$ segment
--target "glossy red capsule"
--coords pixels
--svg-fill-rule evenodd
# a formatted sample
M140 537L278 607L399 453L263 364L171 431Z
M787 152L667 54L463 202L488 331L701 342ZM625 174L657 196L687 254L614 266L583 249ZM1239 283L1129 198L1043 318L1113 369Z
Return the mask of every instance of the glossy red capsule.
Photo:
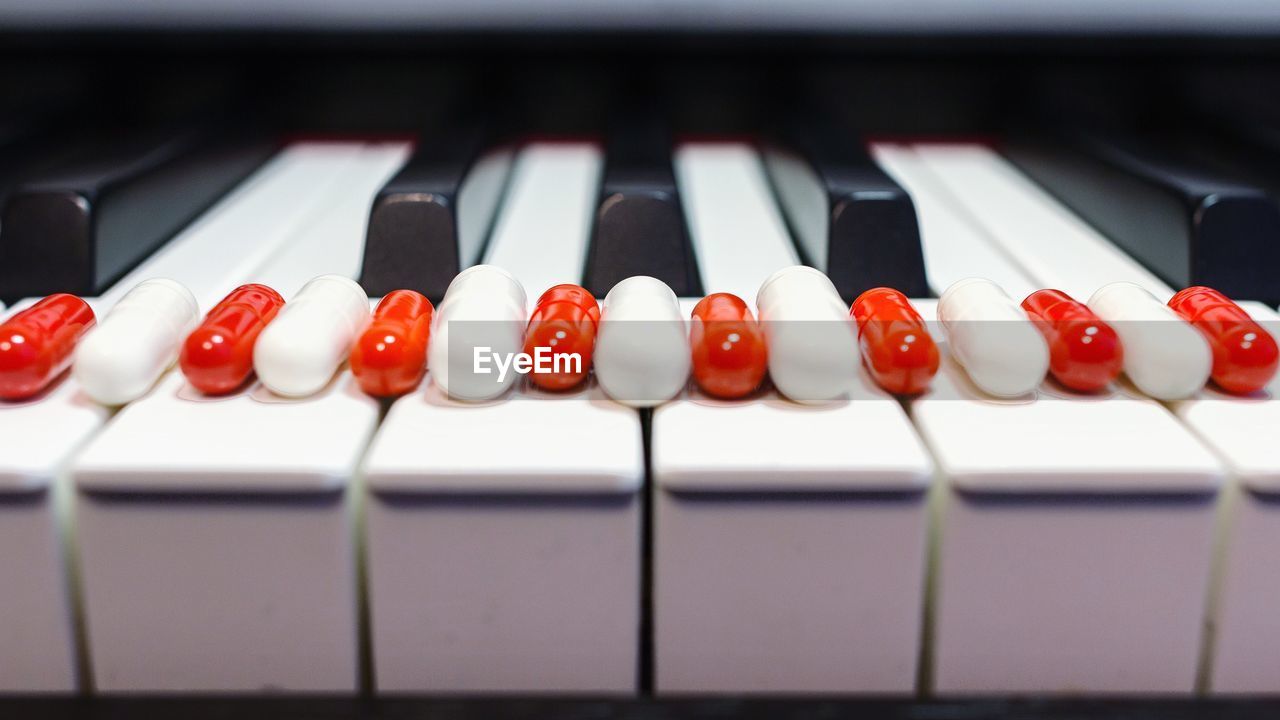
M244 385L253 373L253 358L254 346L260 333L275 317L284 304L284 299L272 288L259 284L248 284L235 289L209 311L202 322L186 339L180 352L179 363L183 373L192 386L204 393L214 395L229 393Z
M915 395L927 389L939 367L940 355L923 319L914 309L905 295L894 289L881 287L867 290L855 299L850 312L858 325L859 344L864 364L876 383L886 391L898 395Z
M715 397L730 399L743 397L753 392L763 380L767 366L767 347L762 329L743 300L735 295L727 293L715 293L704 298L693 308L690 341L692 353L692 376L703 392Z
M70 365L76 342L96 323L94 312L84 300L69 294L57 294L46 297L25 310L18 312L0 326L0 399L17 400L29 398L41 392Z
M378 397L394 397L410 392L418 386L426 371L430 327L434 309L430 301L416 290L395 290L384 296L374 311L371 323L355 343L350 355L351 368L362 390L370 395Z
M571 284L560 284L549 289L541 295L535 306L526 333L525 353L537 360L539 351L552 357L544 363L549 363L553 372L539 372L536 367L528 376L532 383L541 388L554 391L565 390L575 387L585 379L590 368L600 316L599 306L593 295L582 287ZM558 354L577 355L580 360L576 362L570 360L557 364L553 357Z
M1083 392L1092 392L1104 388L1116 379L1123 368L1123 346L1116 332L1084 304L1057 290L1047 289L1032 293L1020 304L1045 338L1050 350L1050 372L1064 387Z
M1199 330L1209 342L1213 356L1211 378L1221 388L1229 393L1246 394L1258 391L1267 385L1275 375L1280 364L1280 351L1274 338L1243 309L1217 290L1201 286L1186 288L1175 295L1168 303L1169 307Z

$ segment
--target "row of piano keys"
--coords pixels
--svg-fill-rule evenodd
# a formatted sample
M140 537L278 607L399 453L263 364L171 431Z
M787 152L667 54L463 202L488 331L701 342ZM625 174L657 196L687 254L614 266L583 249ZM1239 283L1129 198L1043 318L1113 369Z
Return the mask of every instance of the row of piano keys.
M425 389L384 408L358 392L347 373L310 401L280 403L254 388L227 399L200 399L172 371L153 393L110 416L65 381L42 399L2 408L3 562L6 642L0 669L7 690L66 690L84 682L101 691L351 691L358 687L365 643L377 691L635 691L649 663L656 691L1193 692L1202 673L1213 690L1276 690L1271 603L1280 580L1265 556L1280 528L1273 506L1275 400L1203 394L1165 406L1119 386L1100 396L1079 397L1047 383L1033 400L999 403L978 393L949 359L930 393L902 403L865 382L848 402L815 408L792 405L772 393L727 404L689 394L646 415L606 402L594 386L566 398L523 388L499 403L464 407ZM914 268L935 294L961 276L990 276L1016 297L1052 285L1081 298L1110 281L1130 280L1167 300L1166 283L987 147L884 143L859 164L921 223L921 247L873 235L836 243L835 226L802 228L804 194L787 192L752 145L715 141L676 148L668 194L688 231L686 264L701 289L751 295L764 276L805 256L829 271L850 242L879 248L886 267ZM333 271L373 283L380 247L375 223L389 193L414 167L402 142L297 144L282 151L93 301L102 311L147 276L178 277L206 308L241 281L265 282L290 297L312 275ZM484 242L447 234L460 267L479 261L507 267L530 288L580 280L602 261L626 270L671 255L602 246L597 206L608 156L592 143L538 143L456 175L459 188L470 182L494 219ZM1264 305L1250 304L1261 321L1276 320Z

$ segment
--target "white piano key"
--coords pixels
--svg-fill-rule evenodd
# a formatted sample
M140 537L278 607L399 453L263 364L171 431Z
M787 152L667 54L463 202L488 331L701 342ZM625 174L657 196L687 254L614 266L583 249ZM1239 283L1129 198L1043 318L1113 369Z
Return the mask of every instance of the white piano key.
M1280 546L1280 455L1276 451L1276 428L1280 428L1280 378L1275 378L1260 394L1250 397L1231 396L1210 386L1191 398L1170 403L1175 414L1222 456L1233 477L1232 491L1226 499L1221 532L1223 545L1210 625L1215 629L1208 657L1208 689L1215 694L1280 694L1280 627L1274 610L1280 599L1280 568L1274 560L1275 549ZM1280 314L1258 303L1241 303L1272 335L1280 333Z
M1160 404L1123 389L1088 398L1060 395L1043 387L1034 401L994 402L978 394L943 345L944 363L930 391L911 402L911 414L946 478L939 520L933 623L933 691L940 693L1192 693L1195 688L1218 493L1224 471L1216 457ZM935 302L913 301L927 320L935 315Z
M836 692L911 693L916 684L925 578L926 493L932 478L932 462L898 403L863 377L848 399L824 405L799 405L772 394L727 403L696 396L655 409L652 428L655 688L659 693L720 692L753 693Z
M327 203L313 209L274 254L259 263L252 274L252 280L272 287L288 300L316 275L335 274L354 279L359 273L362 260L364 232L373 198L381 187L408 159L413 146L400 142L366 144L345 168Z
M322 212L335 189L343 182L352 165L363 150L360 143L301 143L289 146L263 168L122 279L100 298L104 311L142 280L158 277L173 278L192 290L202 310L210 309L251 272L263 264L297 228Z
M79 490L76 503L90 658L97 687L101 692L260 692L266 690L351 693L358 687L358 632L352 477L378 420L378 403L360 392L351 375L343 371L321 391L304 400L282 400L257 385L227 398L202 398L174 371L151 394L123 409L71 464L71 476ZM353 278L359 268L366 218L375 192L408 156L406 144L360 145L314 202L316 212L281 231L273 252L260 257L257 268L242 269L232 285L255 279L291 294L311 277L334 272Z
M499 213L483 263L499 266L513 272L530 295L536 297L553 285L568 282L581 282L599 190L604 159L601 149L593 143L534 143L523 149L516 158L505 199Z
M0 645L0 692L51 691L68 692L77 688L76 651L61 529L69 485L57 481L73 452L97 432L109 416L107 411L89 398L69 374L44 396L30 402L0 404L0 424L7 429L0 436L0 524L0 573L8 580L0 586L0 636L12 639ZM99 299L89 299L99 317L139 282L154 277L174 278L193 290L201 305L208 307L233 287L248 269L273 252L286 233L322 200L322 190L335 181L352 155L350 145L300 144L284 150L126 276Z
M708 293L729 292L752 304L758 288L768 277L781 268L799 264L799 259L771 190L760 155L749 144L732 142L697 142L678 145L674 157L674 168L704 291Z
M1030 276L1043 286L1061 290L1082 303L1104 284L1120 281L1131 282L1151 292L1162 302L1168 301L1174 291L989 148L974 144L927 144L912 145L914 153L954 198L956 203L975 225L982 227ZM1019 303L1026 296L1014 296Z
M861 374L851 325L847 353L850 376L835 393L793 390L798 396L829 401L805 406L771 393L734 402L714 401L695 393L655 409L653 421L655 687L658 692L910 692L914 686L919 655L925 569L926 493L932 474L931 463L901 406ZM767 306L776 305L761 285L777 271L799 262L753 148L734 142L684 145L676 152L676 169L704 290L733 292L760 309L762 321L769 322ZM848 311L832 288L833 320L848 322ZM684 318L698 299L684 300ZM790 305L778 317L794 316Z
M596 385L565 394L545 394L524 383L492 403L450 401L433 380L434 364L422 389L395 402L371 445L362 472L370 488L367 510L368 577L375 689L383 693L434 692L583 692L630 693L636 690L639 651L641 490L644 476L643 440L638 412L607 399ZM585 145L536 145L525 153L485 261L505 268L526 285L525 310L551 284L581 281L590 214L594 209L600 151ZM505 294L501 287L477 290Z
M870 148L873 157L881 167L909 192L915 205L921 226L921 238L928 281L935 294L939 294L956 281L970 277L984 277L998 284L1012 297L1021 299L1038 288L1024 270L980 227L974 224L934 175L915 150L910 147L888 143L875 143Z
M1269 559L1280 538L1280 515L1273 497L1280 488L1280 456L1276 456L1274 430L1280 423L1280 383L1273 381L1263 395L1247 398L1232 396L1207 386L1189 398L1168 403L1175 414L1223 459L1234 481L1219 530L1224 539L1218 586L1212 590L1216 599L1210 624L1215 630L1208 657L1210 691L1224 693L1280 693L1280 627L1272 610L1280 597L1280 574ZM1174 291L1154 277L1137 262L1113 246L989 150L978 148L932 149L935 170L951 179L958 194L962 185L1001 196L1003 207L985 206L987 195L968 197L976 218L1012 252L1029 255L1026 265L1041 284L1088 293L1112 281L1125 280L1148 290L1163 304ZM1273 334L1280 329L1280 317L1261 304L1244 304Z

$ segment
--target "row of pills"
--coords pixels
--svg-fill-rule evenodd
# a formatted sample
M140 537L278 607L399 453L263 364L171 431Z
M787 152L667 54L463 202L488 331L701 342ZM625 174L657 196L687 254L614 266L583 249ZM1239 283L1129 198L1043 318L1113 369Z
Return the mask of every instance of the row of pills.
M601 309L591 294L577 285L557 285L543 294L527 320L525 288L507 271L482 264L457 275L437 310L417 292L402 289L386 295L370 317L366 293L351 279L331 275L314 278L287 305L276 291L255 283L234 290L199 323L196 300L186 288L172 280L148 280L132 290L97 324L89 304L71 295L52 295L0 325L0 399L24 399L38 394L69 366L86 392L101 404L120 405L143 395L176 359L194 388L218 395L243 387L254 372L268 389L286 397L305 397L324 388L347 357L362 388L373 396L394 397L415 389L430 366L436 383L456 400L485 401L503 395L519 374L480 372L475 364L478 349L508 359L542 351L574 357L579 362L529 376L534 385L553 391L576 387L593 371L606 394L631 406L654 406L680 393L690 376L709 395L730 399L754 393L768 374L780 392L795 401L824 401L844 396L856 381L860 360L877 384L896 395L924 392L939 367L940 354L924 322L904 295L887 287L866 291L847 313L834 285L822 272L801 265L780 270L764 282L757 295L758 322L743 299L719 292L697 303L687 331L676 294L654 277L631 277L612 288ZM1273 338L1232 301L1208 288L1187 288L1165 305L1137 286L1121 282L1101 288L1085 305L1056 290L1040 290L1018 304L991 281L971 277L952 285L938 301L938 316L955 358L978 388L996 397L1015 397L1033 391L1048 373L1069 389L1088 392L1108 386L1123 370L1140 390L1161 400L1187 397L1211 379L1223 390L1245 394L1259 390L1274 376L1280 356Z

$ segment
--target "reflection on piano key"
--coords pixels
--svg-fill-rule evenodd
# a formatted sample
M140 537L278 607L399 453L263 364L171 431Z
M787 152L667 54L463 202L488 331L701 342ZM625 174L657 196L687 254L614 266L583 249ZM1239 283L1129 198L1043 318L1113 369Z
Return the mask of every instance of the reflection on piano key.
M438 302L455 274L478 261L505 187L512 156L510 148L500 147L481 155L486 134L474 129L424 137L412 159L379 191L369 215L360 283L371 296L377 297L398 289L415 289Z
M918 144L912 149L955 200L962 212L987 233L1018 265L1043 286L1061 290L1082 302L1104 284L1117 281L1132 282L1150 291L1164 302L1173 294L1170 288L988 147L970 144ZM1015 296L1020 301L1026 296Z
M785 145L766 148L764 155L779 200L797 240L803 260L827 273L847 303L869 288L891 286L909 296L926 296L928 291L915 208L909 195L870 159L860 140L851 132L841 132L818 116L795 117L782 136Z
M144 134L106 144L18 185L6 202L3 211L4 243L0 245L0 296L17 297L62 292L96 296L141 261L269 157L272 149L266 142L211 127L186 128Z
M1235 298L1280 303L1280 276L1272 270L1280 264L1280 208L1263 190L1222 176L1131 140L1079 135L1056 145L1045 143L1009 146L1005 154L1020 168L1169 285L1178 288L1195 285L1215 287Z
M920 218L922 247L930 288L934 294L939 294L956 281L970 277L984 277L1002 287L1011 297L1023 298L1038 288L1017 263L978 226L974 224L963 208L929 169L917 152L910 147L888 143L874 143L870 149L875 160L910 193Z
M555 284L580 281L585 263L604 159L601 149L593 143L566 142L562 143L534 143L521 150L515 161L509 186L483 261L512 271L529 294L536 297Z
M645 274L663 281L681 297L699 294L697 273L673 172L669 139L656 120L643 118L616 129L609 138L602 191L583 283L596 297L604 297L614 285L629 277Z
M693 142L676 147L674 165L703 289L707 293L728 292L745 299L753 299L761 284L775 271L800 262L769 186L763 164L757 151L747 144L732 142Z

